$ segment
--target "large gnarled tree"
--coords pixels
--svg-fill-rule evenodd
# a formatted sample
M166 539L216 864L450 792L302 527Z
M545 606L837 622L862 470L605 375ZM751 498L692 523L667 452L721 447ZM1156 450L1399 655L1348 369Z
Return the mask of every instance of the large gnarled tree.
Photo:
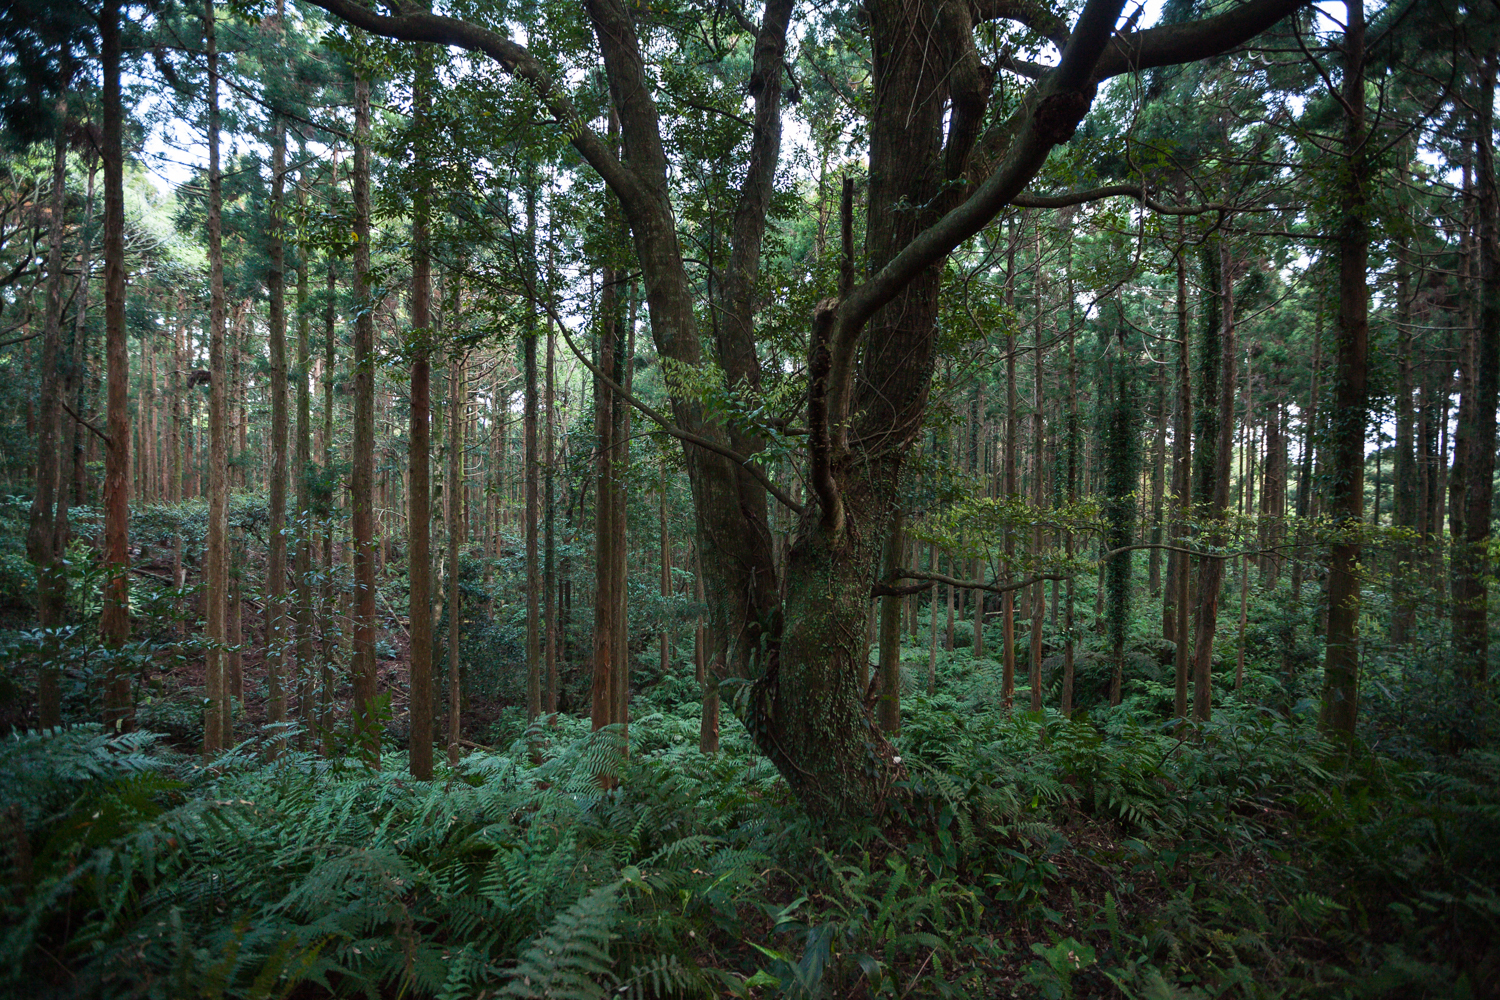
M901 765L863 707L857 679L875 559L896 513L896 484L927 407L943 261L990 222L1036 177L1051 150L1071 137L1104 79L1132 71L1202 59L1234 48L1297 9L1305 0L1253 0L1209 19L1142 30L1120 27L1123 0L1090 0L1072 26L1036 4L989 0L870 0L865 4L872 63L865 277L821 304L811 322L807 395L809 504L798 506L748 459L765 446L753 430L719 424L692 397L674 397L670 432L684 441L713 634L719 648L708 658L750 684L739 689L741 715L760 746L814 814L841 815L879 810ZM351 0L314 2L363 30L398 39L446 44L489 55L527 84L617 199L632 237L658 353L680 366L704 362L695 291L680 249L664 134L635 16L622 0L588 0L586 5L620 129L619 151L584 122L564 89L533 54L498 30L391 2L385 15ZM785 56L793 0L767 0L754 40L747 158L734 209L730 257L715 288L714 358L734 390L755 392L762 377L755 339L755 289L780 148ZM995 19L1019 22L1054 42L1061 53L1055 67L1016 65L1031 81L1015 113L997 119L990 114L997 69L983 64L975 43L976 28ZM771 495L799 512L799 528L788 559L783 600L767 517Z

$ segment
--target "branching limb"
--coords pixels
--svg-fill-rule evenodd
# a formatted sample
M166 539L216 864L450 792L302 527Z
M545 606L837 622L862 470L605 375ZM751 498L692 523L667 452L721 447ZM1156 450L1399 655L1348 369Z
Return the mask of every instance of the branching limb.
M1065 47L1069 38L1068 26L1064 20L1035 0L969 0L970 17L976 22L1007 20L1019 23L1052 42L1060 49Z
M611 391L655 423L666 433L673 437L728 458L754 478L774 497L794 512L800 515L804 509L750 460L734 451L707 438L679 428L664 415L628 392L599 368L573 341L567 327L551 309L550 305L538 302L550 311L569 348L590 373L601 380Z
M570 100L556 88L547 70L527 49L502 34L456 18L400 7L397 15L383 15L352 0L313 0L314 4L354 26L374 34L405 41L450 45L491 56L508 72L524 80L563 127L568 130L573 146L618 195L628 211L645 196L637 177L593 131L587 127Z
M1225 213L1232 210L1227 206L1218 204L1175 206L1160 202L1150 196L1140 184L1118 183L1079 191L1056 194L1033 194L1025 191L1012 200L1011 205L1024 208L1050 209L1067 207L1119 196L1130 197L1153 211L1163 215L1184 216L1194 216L1214 212Z
M1003 52L997 57L993 68L997 70L1004 70L1032 80L1039 80L1051 71L1051 67L1031 61L1018 58Z
M1094 70L1094 79L1099 80L1133 71L1197 61L1232 50L1306 5L1309 0L1251 0L1221 14L1190 22L1159 26L1139 31L1127 31L1113 38Z
M92 423L75 412L68 404L65 400L60 400L61 404L65 410L73 419L96 435L107 445L111 445L111 440L109 435Z
M949 584L958 588L985 591L991 593L1002 594L1025 588L1041 581L1068 579L1068 574L1039 574L1019 580L1002 583L984 583L980 581L964 580L941 574L905 569L897 569L894 579L913 579L926 582L898 586L883 581L875 583L871 590L871 596L905 596L929 589L936 584Z

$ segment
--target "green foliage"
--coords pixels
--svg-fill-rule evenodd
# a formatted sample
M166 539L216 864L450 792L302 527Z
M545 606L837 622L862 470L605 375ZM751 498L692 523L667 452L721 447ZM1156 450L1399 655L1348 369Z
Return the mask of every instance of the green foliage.
M1500 896L1486 866L1500 847L1500 759L1491 751L1393 757L1323 741L1307 716L1227 703L1206 726L1163 726L1138 690L1120 707L1065 717L1002 711L993 664L943 654L935 695L909 697L897 747L909 774L880 829L817 830L801 814L781 779L737 725L726 728L720 755L698 753L696 704L664 696L673 711L652 713L640 699L625 758L618 727L591 733L586 719L565 716L513 730L505 749L472 754L428 784L410 780L399 752L375 772L356 762L289 752L269 762L252 742L207 763L173 754L149 733L109 739L96 727L11 737L0 749L0 765L12 779L0 793L0 815L10 826L2 956L10 985L63 982L59 962L87 995L262 997L292 995L659 997L980 996L1007 989L1034 996L1457 996L1481 994L1486 958L1500 934Z

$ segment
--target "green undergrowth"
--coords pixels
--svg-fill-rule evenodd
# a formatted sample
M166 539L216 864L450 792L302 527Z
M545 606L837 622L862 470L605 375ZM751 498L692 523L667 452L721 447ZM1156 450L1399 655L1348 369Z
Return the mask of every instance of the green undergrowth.
M1500 848L1500 756L1471 751L1436 770L1322 742L1309 722L1257 710L1226 711L1208 726L1178 731L1126 711L1072 719L969 710L945 697L911 699L899 747L910 774L893 815L867 827L831 829L809 821L736 724L726 722L723 752L700 755L695 714L653 714L631 723L629 761L620 763L621 735L568 717L530 729L504 751L476 753L429 784L410 780L397 753L378 772L292 750L267 763L271 743L254 740L211 762L177 755L149 733L107 739L96 727L8 738L0 747L7 866L0 992L29 997L909 997L1460 997L1492 994L1500 900L1488 863Z

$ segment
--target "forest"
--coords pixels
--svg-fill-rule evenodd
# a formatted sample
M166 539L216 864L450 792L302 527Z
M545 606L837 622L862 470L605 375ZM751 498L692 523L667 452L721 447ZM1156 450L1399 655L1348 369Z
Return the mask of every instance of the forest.
M1495 625L1497 408L1500 404L1500 208L1494 149L1500 7L1471 0L583 0L5 0L0 23L0 996L23 998L786 998L1500 998L1500 639Z

